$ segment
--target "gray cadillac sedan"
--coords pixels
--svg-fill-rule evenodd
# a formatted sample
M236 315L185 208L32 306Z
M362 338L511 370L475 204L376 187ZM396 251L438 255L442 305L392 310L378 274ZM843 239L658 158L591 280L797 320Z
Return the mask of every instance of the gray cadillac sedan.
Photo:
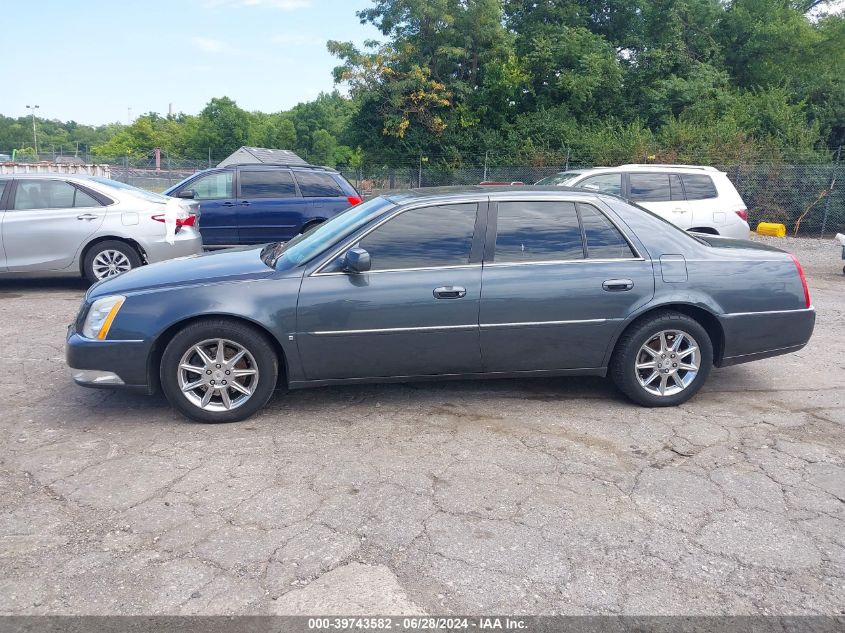
M609 375L622 392L641 406L672 406L688 401L701 387L713 366L726 366L799 350L808 342L816 319L800 264L784 251L752 242L687 233L646 210L609 195L587 190L471 187L400 192L375 198L284 244L233 250L149 266L102 281L89 290L67 338L67 360L77 384L95 387L126 387L152 393L161 388L174 407L189 417L206 423L242 420L262 408L279 384L299 388L358 382L517 376Z

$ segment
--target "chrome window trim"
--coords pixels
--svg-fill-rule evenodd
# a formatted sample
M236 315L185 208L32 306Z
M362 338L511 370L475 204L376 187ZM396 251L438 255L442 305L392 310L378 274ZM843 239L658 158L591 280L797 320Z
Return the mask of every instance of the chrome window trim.
M321 275L340 274L347 275L352 273L336 271L325 273L321 271L343 251L358 243L386 222L403 213L422 208L461 204L474 204L478 205L488 201L487 197L480 197L457 201L445 201L438 203L424 202L399 208L392 211L355 240L345 241L342 246L334 250L331 255L319 262L316 266L314 271L308 277ZM453 265L441 267L432 267L384 270L380 271L368 271L368 274L383 272L390 272L410 270L430 270L477 265L479 264L468 264Z
M394 269L375 270L357 274L368 275L374 274L402 272L425 271L461 269L479 268L483 265L480 263L474 264L467 264L443 266ZM333 271L329 272L315 272L309 276L325 276L348 275L355 274L342 271Z

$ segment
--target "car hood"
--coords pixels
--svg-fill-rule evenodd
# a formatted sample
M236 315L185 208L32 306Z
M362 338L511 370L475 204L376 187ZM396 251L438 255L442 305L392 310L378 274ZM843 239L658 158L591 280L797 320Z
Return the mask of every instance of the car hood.
M266 265L260 256L263 246L233 249L176 259L141 267L95 284L89 291L87 297L89 301L107 295L132 293L156 288L209 283L263 277L273 273L274 269Z

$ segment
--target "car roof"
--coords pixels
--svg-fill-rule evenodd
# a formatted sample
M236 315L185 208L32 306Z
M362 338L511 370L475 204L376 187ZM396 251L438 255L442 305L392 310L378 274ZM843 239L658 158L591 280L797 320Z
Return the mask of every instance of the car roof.
M218 169L222 170L240 168L247 168L251 170L270 171L282 169L288 169L296 171L317 171L333 173L340 173L335 169L327 166L309 165L285 164L240 163L235 164L231 164L221 167L212 168L204 171L208 171Z
M709 173L711 174L724 173L715 167L711 166L688 165L682 164L625 164L617 166L602 166L577 170L582 175L587 174L624 171L625 172L660 172L667 171L685 173ZM566 170L558 173L567 173L575 170Z
M532 197L553 198L560 198L564 194L575 199L582 199L609 198L618 199L618 197L593 190L576 187L548 186L493 186L470 185L464 186L435 187L393 191L385 193L384 197L397 204L407 204L417 202L434 201L440 199L458 200L462 198L476 200L480 197L488 197L495 200L512 198L521 199L527 199Z
M19 179L23 180L30 179L43 179L47 178L62 179L91 180L93 177L87 174L75 174L51 172L42 172L40 173L18 173L0 174L0 179Z

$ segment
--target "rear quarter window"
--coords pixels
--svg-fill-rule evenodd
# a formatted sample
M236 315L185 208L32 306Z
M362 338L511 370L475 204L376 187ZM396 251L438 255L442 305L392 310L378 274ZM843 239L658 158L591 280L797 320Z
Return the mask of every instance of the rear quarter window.
M714 198L718 197L718 192L710 176L702 175L682 174L681 177L686 195L686 200L697 200Z
M340 186L335 180L331 174L316 172L295 172L295 177L298 183L303 197L346 197Z

